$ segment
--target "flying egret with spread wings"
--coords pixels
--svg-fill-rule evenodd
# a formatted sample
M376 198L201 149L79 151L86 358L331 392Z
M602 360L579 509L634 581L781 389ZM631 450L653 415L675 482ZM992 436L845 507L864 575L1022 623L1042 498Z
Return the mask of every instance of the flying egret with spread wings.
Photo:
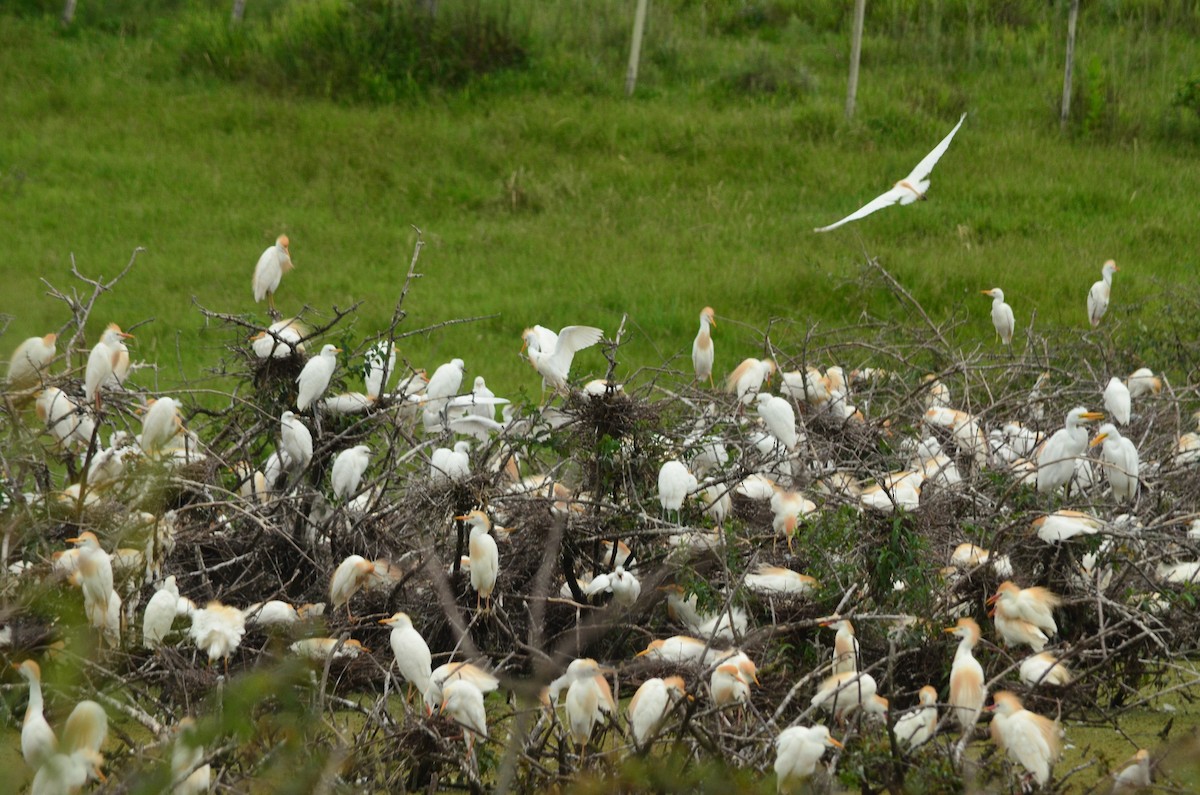
M886 207L896 204L906 205L926 198L926 193L930 185L929 178L934 167L947 150L951 141L966 117L964 112L959 121L946 137L928 154L918 164L906 177L898 182L888 191L877 197L850 215L830 225L814 229L815 233L829 231L850 222L864 217Z

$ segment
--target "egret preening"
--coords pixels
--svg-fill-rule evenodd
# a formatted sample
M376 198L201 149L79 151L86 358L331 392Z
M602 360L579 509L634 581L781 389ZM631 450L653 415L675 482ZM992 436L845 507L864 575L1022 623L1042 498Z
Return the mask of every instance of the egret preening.
M197 610L193 613L189 634L196 646L207 653L210 664L217 659L224 659L227 668L229 655L237 648L245 632L245 617L241 610L214 600L209 602L205 608Z
M1011 306L1005 302L1004 291L1000 288L980 291L983 295L987 295L993 298L993 302L991 310L991 318L998 337L1004 345L1011 345L1012 338L1015 330L1015 319Z
M1113 274L1119 270L1114 260L1107 260L1102 267L1102 278L1092 285L1087 296L1087 307L1090 324L1093 328L1098 327L1109 306Z
M933 150L923 158L911 172L888 191L869 202L858 210L833 224L815 229L816 232L825 232L866 216L886 207L896 204L907 205L919 200L924 200L930 185L929 178L934 167L947 150L951 141L961 126L966 116L964 112L957 124Z
M664 516L670 512L674 512L678 518L684 501L689 494L697 488L698 483L695 477L682 462L671 460L664 463L660 469L658 477L658 494Z
M295 266L290 256L289 245L290 241L286 235L279 235L276 240L275 244L264 250L255 267L252 283L253 294L256 303L261 302L264 297L267 299L269 311L275 314L274 294L277 290L283 275Z
M727 378L726 387L727 391L734 393L741 404L748 406L754 401L760 390L769 385L771 375L776 371L776 363L771 359L760 360L753 358L746 358Z
M1061 605L1061 598L1043 587L1020 588L1009 580L1000 584L996 593L988 599L988 604L995 604L994 613L995 626L1007 646L1027 644L1036 652L1041 652L1050 638L1057 634L1058 629L1052 613L1053 609Z
M1052 764L1057 760L1061 749L1061 730L1056 722L1026 710L1017 696L1009 691L1001 691L994 695L994 714L990 727L990 736L996 745L1007 752L1009 758L1026 769L1040 787L1049 779Z
M714 310L710 307L705 307L700 314L700 325L698 333L693 342L692 357L695 375L697 381L709 380L711 388L713 381L712 376L715 352L710 327L716 327Z
M933 737L937 722L937 705L938 695L936 689L931 686L923 686L919 692L919 706L897 719L894 730L897 741L909 748L915 748L927 742Z

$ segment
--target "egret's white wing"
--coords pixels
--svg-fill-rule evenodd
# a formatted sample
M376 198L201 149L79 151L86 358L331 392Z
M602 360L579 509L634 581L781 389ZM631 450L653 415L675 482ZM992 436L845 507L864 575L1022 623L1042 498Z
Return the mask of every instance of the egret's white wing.
M904 180L914 184L924 180L930 175L934 167L946 151L951 141L961 126L966 116L965 112L956 125L934 149L921 160Z
M895 187L877 197L856 211L842 219L830 225L814 229L815 233L829 231L847 223L861 218L884 208L898 203L907 195L911 195L911 191L905 188Z
M560 330L558 337L557 346L554 350L552 359L556 367L563 372L568 372L575 353L596 344L603 337L603 331L597 327L579 326L567 326Z
M455 432L469 435L483 442L488 441L491 434L504 432L507 426L488 418L477 415L466 415L449 421L449 428Z
M556 349L558 342L558 335L550 329L536 324L531 330L534 332L537 345L539 351L548 353Z

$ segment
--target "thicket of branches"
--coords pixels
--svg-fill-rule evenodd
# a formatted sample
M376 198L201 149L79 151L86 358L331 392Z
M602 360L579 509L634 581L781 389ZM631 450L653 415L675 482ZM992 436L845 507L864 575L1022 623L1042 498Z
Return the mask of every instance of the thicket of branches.
M431 453L454 442L450 432L426 435L411 402L385 394L363 414L314 416L312 465L262 499L239 496L238 462L261 464L278 444L279 415L291 407L303 356L259 360L245 339L263 327L252 318L199 308L206 322L228 328L228 349L215 368L229 384L219 395L183 395L191 455L170 463L134 456L120 480L95 491L96 503L61 498L117 430L135 435L147 394L137 371L120 391L108 392L88 446L58 450L24 398L10 396L0 419L4 492L0 622L11 631L8 659L47 659L52 717L79 697L98 697L115 718L104 792L152 792L168 783L168 729L185 716L196 715L220 791L249 791L256 780L281 791L529 790L575 786L599 779L631 789L716 788L769 772L781 728L823 720L808 699L828 671L832 634L819 625L837 614L856 621L862 660L899 717L926 683L944 692L954 649L941 630L971 614L994 640L984 602L1003 578L990 565L946 572L954 548L966 541L1009 558L1020 586L1043 585L1064 597L1058 651L1078 675L1070 686L1029 688L1015 677L1023 653L986 642L977 652L995 689L1015 690L1035 712L1120 730L1123 715L1167 687L1189 699L1200 681L1185 661L1195 653L1200 616L1195 585L1163 582L1160 563L1200 559L1200 544L1186 533L1200 513L1195 471L1172 457L1197 405L1194 336L1144 338L1138 355L1172 376L1161 394L1138 401L1129 431L1143 459L1143 488L1134 505L1118 505L1103 485L1066 498L1040 495L1002 468L958 448L948 432L922 425L933 377L987 430L1014 418L1051 433L1073 405L1097 407L1106 378L1143 364L1104 331L1035 333L1016 354L956 344L954 322L938 324L873 261L865 277L890 286L909 319L898 323L866 318L846 329L802 329L776 322L761 332L762 352L786 371L835 365L875 374L852 382L851 397L866 421L842 421L795 400L803 441L793 460L761 451L752 412L668 366L632 373L621 389L518 407L507 430L473 445L470 478L450 483L431 477ZM209 665L179 630L164 650L140 649L140 611L165 575L199 606L212 599L243 608L273 598L298 604L328 601L330 573L350 553L390 564L351 602L354 618L332 609L297 632L362 642L371 653L314 666L286 652L294 638L250 628L227 667ZM621 697L650 677L683 672L691 695L666 722L649 766L614 719L582 756L536 695L573 659L585 655L616 665ZM952 732L908 754L879 726L855 722L839 730L846 747L830 765L842 785L867 791L1017 790L999 753L962 753ZM696 594L701 609L745 608L750 627L735 643L757 661L760 682L745 713L715 710L706 694L708 672L634 657L650 640L684 632L666 618L660 586L672 583ZM490 739L465 756L459 727L442 715L429 716L392 676L387 630L377 620L406 611L440 661L485 660L512 696L488 698ZM143 548L147 565L118 578L129 623L119 647L108 648L89 633L78 592L53 573L52 554L87 529L107 548ZM910 439L938 435L963 477L957 486L927 480L913 511L864 511L843 480L874 481L907 465ZM730 489L734 514L718 529L697 499L665 518L657 500L657 473L665 459L690 460L714 438L732 455L705 480ZM494 609L483 613L458 562L466 550L466 526L453 518L480 507L512 532L502 543ZM86 280L86 291L50 289L72 313L63 330L67 366L54 366L51 382L77 396L97 299L118 283ZM760 471L812 498L819 509L801 523L792 548L773 530L771 509L734 491L741 479ZM581 593L575 578L611 568L607 541L628 544L642 595L630 609ZM344 391L371 346L399 341L398 379L415 371L402 355L407 328L403 302L417 272L419 243L390 328L347 349L328 393ZM820 587L802 599L757 596L743 587L743 575L764 562L816 577ZM331 496L328 471L334 454L359 443L371 446L372 460L355 508ZM1031 521L1060 506L1086 511L1104 521L1102 532L1051 546L1035 537ZM312 338L342 336L353 307L321 318L307 311ZM622 330L605 344L611 381L620 373ZM542 487L517 488L506 465L548 478ZM1070 788L1078 770L1058 770L1050 789ZM5 694L14 725L23 688Z

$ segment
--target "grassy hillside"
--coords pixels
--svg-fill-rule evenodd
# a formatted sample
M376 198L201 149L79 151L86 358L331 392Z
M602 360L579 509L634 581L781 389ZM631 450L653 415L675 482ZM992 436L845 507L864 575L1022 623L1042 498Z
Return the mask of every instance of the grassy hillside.
M6 231L5 289L10 341L62 325L64 309L43 295L40 276L65 287L72 253L84 273L113 275L139 244L148 250L129 277L99 304L96 320L149 324L139 329L138 355L159 362L163 387L193 377L226 335L205 333L190 300L225 312L254 313L248 282L257 255L281 231L290 234L297 266L278 293L284 312L364 301L356 334L371 335L389 318L418 225L427 237L422 280L409 298L410 328L464 315L498 314L497 318L410 341L403 352L420 367L457 355L506 390L535 383L516 357L522 327L587 322L613 332L626 311L632 322L628 364L654 364L687 351L699 307L712 303L719 316L762 329L771 317L841 325L866 310L887 315L895 307L886 291L856 282L864 251L879 257L938 319L969 312L966 340L990 338L986 301L977 289L1002 285L1023 326L1036 308L1039 323L1083 327L1083 297L1106 257L1119 261L1112 318L1118 324L1156 323L1151 299L1193 270L1200 237L1195 218L1197 119L1170 102L1200 48L1187 25L1085 13L1078 51L1078 117L1066 136L1057 129L1064 21L1050 9L1016 27L928 16L944 4L914 3L869 18L857 117L842 120L847 28L839 14L781 17L747 15L753 4L661 4L651 17L640 86L633 100L621 94L628 22L619 3L587 4L595 23L586 34L577 15L514 3L512 24L530 46L529 64L455 89L430 89L394 103L354 104L304 96L303 86L261 88L182 66L181 52L213 45L213 26L224 26L224 7L152 15L154 32L115 35L94 19L64 34L50 16L9 17L0 33L0 116L6 120L0 147L0 221ZM936 172L928 204L885 212L823 236L810 231L850 212L903 175L963 113L969 118ZM718 328L719 371L755 351L754 334L731 323ZM286 16L246 20L254 34L284 36Z

